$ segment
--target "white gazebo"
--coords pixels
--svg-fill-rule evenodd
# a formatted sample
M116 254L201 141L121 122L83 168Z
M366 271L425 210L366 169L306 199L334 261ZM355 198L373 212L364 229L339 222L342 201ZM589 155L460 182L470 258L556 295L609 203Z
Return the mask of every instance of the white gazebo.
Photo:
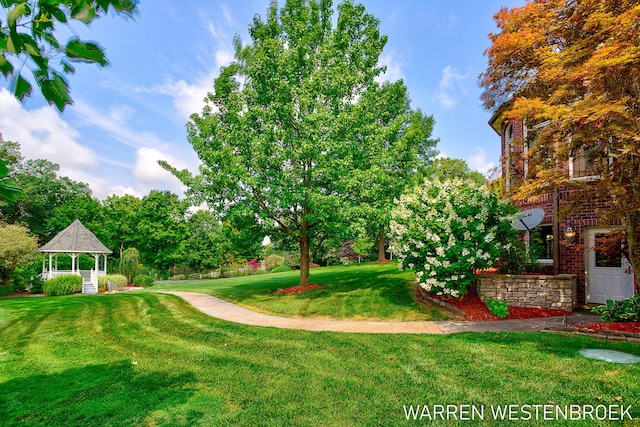
M98 293L98 276L102 276L106 274L107 266L107 255L113 252L101 243L94 233L87 229L77 218L70 226L60 232L49 242L38 250L48 255L48 266L46 263L46 256L43 260L42 276L44 280L64 275L75 274L83 277L83 293ZM95 268L91 270L80 270L78 259L82 254L88 254L93 256L95 260ZM70 256L72 263L71 270L58 270L58 254L66 254ZM102 255L103 262L99 263Z

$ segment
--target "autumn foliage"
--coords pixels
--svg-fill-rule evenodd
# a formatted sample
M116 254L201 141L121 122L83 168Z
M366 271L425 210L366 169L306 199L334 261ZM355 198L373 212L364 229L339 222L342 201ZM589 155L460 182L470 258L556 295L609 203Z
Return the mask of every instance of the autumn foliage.
M550 187L575 186L605 197L605 204L598 213L606 221L623 223L629 250L628 255L637 276L640 271L640 257L638 251L640 220L640 28L640 2L629 0L529 0L523 7L503 8L494 16L500 32L490 35L491 47L487 49L488 69L479 77L483 89L482 100L486 108L502 113L506 119L523 120L529 129L544 123L521 142L527 149L522 151L528 166L527 175L515 192L516 197L523 198L537 193L548 192ZM577 158L584 159L591 169L592 179L571 180L567 164Z

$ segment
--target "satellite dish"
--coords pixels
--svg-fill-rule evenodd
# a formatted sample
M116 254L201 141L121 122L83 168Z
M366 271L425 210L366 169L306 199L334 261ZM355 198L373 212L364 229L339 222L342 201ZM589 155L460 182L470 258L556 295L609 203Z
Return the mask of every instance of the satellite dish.
M543 209L535 208L537 209L530 209L519 213L516 219L513 223L514 228L523 231L529 231L534 228L541 223L543 219L545 214Z

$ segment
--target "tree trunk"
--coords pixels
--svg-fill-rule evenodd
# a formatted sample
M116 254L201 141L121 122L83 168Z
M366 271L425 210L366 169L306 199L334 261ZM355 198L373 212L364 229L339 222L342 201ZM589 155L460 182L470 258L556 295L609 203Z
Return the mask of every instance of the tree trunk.
M309 258L310 250L310 241L308 233L308 229L309 227L306 218L302 220L301 228L301 232L299 240L300 252L300 286L305 286L310 284L309 270L310 256Z
M378 242L378 257L377 261L380 262L385 262L387 261L385 251L385 236L384 231L380 231L379 233Z

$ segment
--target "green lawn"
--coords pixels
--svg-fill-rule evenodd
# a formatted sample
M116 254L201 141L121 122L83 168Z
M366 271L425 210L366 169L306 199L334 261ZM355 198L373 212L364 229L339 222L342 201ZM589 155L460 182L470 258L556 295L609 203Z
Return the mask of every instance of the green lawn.
M181 290L206 293L258 311L292 317L346 319L357 320L393 320L402 321L425 320L446 320L451 315L437 306L417 303L412 289L415 276L412 271L399 271L396 263L378 263L316 268L311 270L311 283L326 286L322 289L315 289L296 294L272 294L273 291L297 285L299 281L299 271L233 278L197 281L163 282L155 285L149 290Z
M640 345L596 340L582 336L538 333L462 334L449 336L318 333L245 326L221 321L204 315L175 296L140 292L114 294L0 299L0 425L23 425L62 426L146 426L150 425L309 426L482 425L479 421L429 423L405 420L403 405L469 404L478 405L534 404L582 405L632 404L631 416L640 419L640 366L613 364L585 359L576 352L583 347L608 348L640 354ZM523 425L551 425L590 426L595 422L519 422ZM508 425L490 420L487 412L487 425Z

